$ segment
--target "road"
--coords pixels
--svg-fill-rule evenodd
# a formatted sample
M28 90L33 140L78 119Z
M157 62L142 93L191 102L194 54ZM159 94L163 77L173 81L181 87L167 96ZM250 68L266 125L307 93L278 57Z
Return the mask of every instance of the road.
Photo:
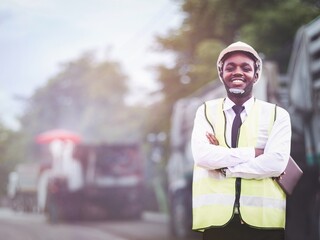
M160 220L153 217L144 217L140 220L112 221L110 220L87 222L61 223L53 224L48 223L46 219L43 215L36 214L16 213L8 209L0 208L0 240L84 240L177 240L169 234L167 223L161 219Z

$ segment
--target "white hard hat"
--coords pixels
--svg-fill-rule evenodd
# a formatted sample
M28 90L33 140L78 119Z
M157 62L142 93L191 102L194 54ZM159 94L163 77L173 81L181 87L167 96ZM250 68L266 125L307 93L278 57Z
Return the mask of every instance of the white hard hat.
M258 81L261 75L262 67L262 61L259 55L254 49L254 48L243 42L239 41L229 45L229 46L224 49L223 49L219 55L217 62L217 68L219 77L221 81L223 81L220 73L222 73L223 64L224 60L224 56L228 53L232 52L241 51L249 53L255 58L255 68L257 76L257 80L256 83Z

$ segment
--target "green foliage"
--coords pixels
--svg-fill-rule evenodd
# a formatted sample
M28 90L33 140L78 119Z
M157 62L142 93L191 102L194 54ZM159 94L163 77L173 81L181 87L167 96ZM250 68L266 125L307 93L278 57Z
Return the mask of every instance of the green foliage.
M19 161L19 159L23 158L23 153L17 151L23 142L24 141L23 136L21 136L19 132L14 131L6 127L0 123L0 153L1 151L0 158L0 164L8 164L9 167Z
M263 11L257 11L252 14L252 21L242 26L239 31L242 39L252 44L263 53L268 59L276 61L280 68L281 72L285 73L287 69L287 65L291 54L292 46L296 32L300 26L308 23L318 16L320 12L318 8L310 1L287 0L285 1L280 1L274 6L270 6Z
M23 144L24 139L19 132L16 132L7 128L0 123L0 179L0 196L5 194L6 192L7 181L9 172L13 170L16 163L24 159L24 155L22 151L21 151Z
M198 88L209 82L213 80L217 77L217 70L215 64L217 60L220 51L226 46L219 41L212 39L207 39L209 40L204 40L198 44L195 53L193 64L191 64L191 69L190 73L191 77L194 81L196 83L195 88Z
M64 65L63 69L44 86L38 89L32 97L26 110L21 119L22 126L22 130L28 138L30 143L34 141L34 137L41 132L56 128L65 128L79 133L83 136L85 141L93 143L106 142L110 143L119 142L129 142L138 141L141 137L141 133L139 130L143 124L143 118L145 110L136 106L129 107L125 104L124 100L128 91L126 83L127 77L123 74L119 64L113 61L108 60L101 62L96 62L91 54L85 54L77 60Z

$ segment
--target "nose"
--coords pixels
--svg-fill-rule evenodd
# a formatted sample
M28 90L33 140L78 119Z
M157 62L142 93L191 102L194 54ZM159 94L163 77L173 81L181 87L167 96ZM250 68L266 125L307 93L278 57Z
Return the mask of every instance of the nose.
M242 67L236 67L233 72L233 76L243 76L243 72L241 68Z

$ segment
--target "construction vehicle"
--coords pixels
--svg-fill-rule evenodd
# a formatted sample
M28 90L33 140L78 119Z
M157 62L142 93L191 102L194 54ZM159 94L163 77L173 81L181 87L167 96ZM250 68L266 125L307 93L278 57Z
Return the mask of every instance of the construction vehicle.
M143 183L144 177L142 168L143 160L138 144L121 144L115 145L103 144L99 145L81 144L75 144L67 155L65 154L66 148L58 160L63 162L58 163L46 168L42 171L39 182L38 197L39 207L48 217L51 222L70 220L117 218L140 218L143 208Z
M143 166L143 158L138 144L114 144L116 145L79 146L79 152L85 153L77 155L77 148L75 158L80 161L82 166L86 166L85 183L82 191L83 199L83 206L97 206L104 211L107 216L126 218L140 218L143 208L144 179Z
M298 240L302 239L319 240L320 238L319 230L320 226L320 184L319 180L320 158L320 18L318 18L308 24L303 26L297 31L288 70L287 79L288 84L286 88L289 96L288 109L291 117L293 134L292 141L291 154L303 170L304 174L295 190L294 194L288 198L288 212L286 237L290 240Z
M288 197L287 210L286 240L319 240L320 210L319 168L320 158L320 17L310 23L300 28L297 32L287 75L280 76L274 63L265 61L261 78L254 88L254 95L259 99L275 103L287 109L291 117L293 134L292 139L291 155L302 169L304 174L292 195ZM171 137L170 156L167 167L168 179L168 194L170 209L170 227L173 234L182 239L191 234L192 214L192 177L193 161L190 143L194 117L197 109L204 101L217 98L225 97L225 89L221 81L217 80L208 84L190 96L179 100L175 103L171 123Z

